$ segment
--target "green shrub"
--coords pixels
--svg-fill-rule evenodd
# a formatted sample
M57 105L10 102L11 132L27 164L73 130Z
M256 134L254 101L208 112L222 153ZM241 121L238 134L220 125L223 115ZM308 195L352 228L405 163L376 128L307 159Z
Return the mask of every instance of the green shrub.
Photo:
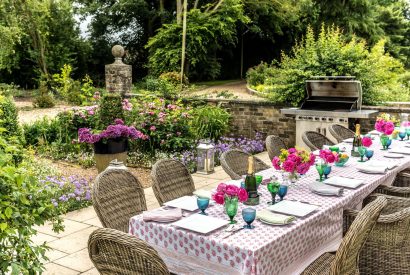
M12 98L3 96L0 95L0 128L6 129L5 130L2 135L7 138L9 138L13 136L20 137L21 137L21 130L18 123L18 112L14 102Z
M36 245L30 239L37 233L33 226L38 226L42 225L47 221L52 221L54 231L58 231L62 229L62 220L59 216L62 212L62 208L56 207L52 204L53 191L44 187L37 179L28 173L26 168L15 164L12 160L13 156L9 152L10 146L4 138L0 136L0 207L1 211L0 220L0 274L36 274L41 273L45 256L46 244Z
M0 95L3 95L7 97L10 96L21 96L21 91L19 88L19 86L12 83L13 84L0 83Z
M101 98L101 100L99 108L99 128L102 129L106 128L108 125L113 124L115 119L119 118L120 119L124 119L122 100L121 96L116 94L107 94Z
M42 108L50 108L55 106L55 102L53 94L49 92L45 81L41 81L40 84L38 93L33 102L33 106L35 107Z
M215 141L228 132L229 126L230 114L226 111L219 107L209 106L205 106L199 108L194 111L194 115L191 124L191 128L194 136L198 139L210 139Z
M175 86L177 86L181 84L181 74L178 72L165 72L167 73L162 73L159 77L159 78L168 82ZM188 78L184 75L182 82L183 85L185 85L189 84Z
M269 72L270 72L268 63L262 62L260 64L256 66L249 69L246 74L247 83L252 87L255 87L259 85L264 83L267 78L270 77Z
M175 85L171 82L163 79L161 78L147 77L145 80L145 89L160 97L163 97L169 99L175 98L178 94L178 92L180 89L180 85Z
M404 72L403 64L398 60L386 54L384 49L385 41L381 40L368 50L364 41L356 38L346 41L340 29L333 27L326 28L323 26L317 38L312 29L308 28L305 38L294 46L289 55L282 53L281 61L268 67L263 65L248 72L248 81L256 89L267 94L272 101L298 106L305 97L305 81L313 76L354 76L362 82L363 98L363 104L377 104L387 101L407 101L410 97L410 90L403 87L403 83L400 77Z

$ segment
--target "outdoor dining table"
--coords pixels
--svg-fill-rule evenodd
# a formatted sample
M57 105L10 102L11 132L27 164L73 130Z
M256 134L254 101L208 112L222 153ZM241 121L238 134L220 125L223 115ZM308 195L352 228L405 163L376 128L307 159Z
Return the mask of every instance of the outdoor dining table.
M388 159L383 156L387 151L380 150L381 146L377 137L373 142L372 148L375 152L372 159L396 162L398 166L384 174L367 174L357 171L358 158L350 158L345 167L339 167L333 166L330 176L341 176L363 180L364 184L354 189L345 189L343 196L322 196L311 192L308 185L317 179L318 175L313 166L298 182L296 186L289 188L288 193L285 199L303 202L320 206L318 210L287 225L269 225L256 220L252 223L256 228L241 230L224 239L220 238L223 227L207 235L203 235L180 228L174 226L170 223L144 222L141 214L130 218L130 233L147 242L156 249L167 265L170 271L179 274L299 274L312 262L323 253L336 250L342 238L343 209L360 207L363 200L380 184L391 185L397 173L410 165L410 154L398 159ZM267 202L271 200L271 196L266 187L261 185L258 191L261 195L260 204L254 207L257 211L268 207ZM214 204L206 210L210 216L222 219L228 219L221 205ZM267 179L278 172L272 168L258 173ZM239 224L244 224L241 215L241 211L247 205L240 205L236 217ZM406 142L394 140L391 148L404 148ZM351 148L347 146L346 151L350 152Z

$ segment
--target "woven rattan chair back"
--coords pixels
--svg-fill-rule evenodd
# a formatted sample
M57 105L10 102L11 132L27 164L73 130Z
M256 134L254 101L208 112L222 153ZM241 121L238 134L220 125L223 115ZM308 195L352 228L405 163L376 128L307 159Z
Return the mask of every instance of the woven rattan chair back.
M88 242L88 247L89 257L100 274L105 275L111 275L115 274L122 275L161 275L170 274L164 262L160 257L155 249L136 237L126 233L117 230L106 228L100 228L91 233Z
M344 274L348 275L359 274L358 260L360 251L374 226L381 212L387 203L387 199L384 197L379 197L364 207L357 216L344 237L336 253L335 258L331 266L330 271L330 275L337 275Z
M340 143L344 140L349 138L353 138L355 134L354 132L347 128L341 125L335 124L334 124L330 126L329 127L328 129L332 136L336 139L338 143Z
M221 165L223 169L232 179L236 180L241 179L243 175L246 175L248 167L248 157L251 155L240 150L234 149L225 152L221 155L220 159ZM254 157L255 172L265 170L271 168L267 165L263 161L256 157Z
M269 135L266 139L266 146L270 161L271 160L276 156L279 156L281 152L281 149L286 149L287 147L285 143L279 136L273 135Z
M129 223L129 219L147 209L145 196L143 188L139 181L132 173L127 170L121 169L107 169L98 175L94 183L92 191L93 206L101 223L104 227L116 229L124 232L128 232Z
M334 145L334 143L329 139L325 136L317 132L311 131L307 131L302 134L302 139L307 146L313 151L322 149L324 144L325 145Z
M195 186L191 175L186 167L179 161L171 159L164 159L156 162L152 168L151 175L153 182L153 186L152 186L154 194L158 201L161 206L166 202L187 195L192 195L195 190Z

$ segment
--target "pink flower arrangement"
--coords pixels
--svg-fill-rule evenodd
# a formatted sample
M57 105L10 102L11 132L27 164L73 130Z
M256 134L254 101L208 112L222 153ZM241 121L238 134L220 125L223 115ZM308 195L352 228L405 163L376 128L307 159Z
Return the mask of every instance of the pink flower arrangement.
M294 174L296 173L301 174L306 174L310 167L314 164L315 160L315 156L311 153L309 153L302 149L291 148L287 150L282 148L280 156L273 158L272 163L273 167L277 170L282 170Z
M394 129L394 124L392 121L388 121L381 118L378 118L375 124L375 129L379 132L380 132L385 135L390 135L393 133Z
M362 140L362 145L366 147L370 147L372 144L372 139L369 137L363 137Z
M332 151L328 149L324 149L319 151L319 157L325 161L327 163L331 163L338 162L339 158L338 153L336 152L332 152Z
M248 199L248 195L245 189L237 187L238 186L228 184L220 183L217 188L217 192L212 195L212 199L217 203L220 204L224 204L225 200L225 197L231 197L229 198L237 197L240 202L244 202Z

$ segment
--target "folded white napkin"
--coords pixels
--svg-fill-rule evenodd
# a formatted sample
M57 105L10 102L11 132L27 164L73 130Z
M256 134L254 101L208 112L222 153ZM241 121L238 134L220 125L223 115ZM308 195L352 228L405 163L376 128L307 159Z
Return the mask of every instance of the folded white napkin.
M256 217L258 218L258 219L271 224L276 224L280 225L287 224L295 220L295 217L293 216L288 216L280 214L273 213L270 211L266 209L265 209L257 211Z
M368 162L367 161L367 165L371 166L372 167L388 167L386 168L390 170L392 169L399 165L398 164L393 162L387 161L372 160Z
M402 154L409 155L410 153L410 149L408 148L394 148L396 149L392 149L388 152L393 153Z
M206 190L202 189L199 189L195 191L194 190L193 194L200 198L206 198L211 199L211 191Z
M340 188L336 187L321 183L322 182L313 182L309 184L309 188L312 192L325 195L329 195L342 196L343 192L343 188Z
M385 174L387 172L388 168L387 166L378 166L360 165L362 166L357 166L357 170L361 172L375 174Z
M179 208L175 208L167 209L159 208L161 209L157 209L149 211L144 211L143 214L143 221L147 221L166 222L170 222L178 220L182 217L182 210Z

